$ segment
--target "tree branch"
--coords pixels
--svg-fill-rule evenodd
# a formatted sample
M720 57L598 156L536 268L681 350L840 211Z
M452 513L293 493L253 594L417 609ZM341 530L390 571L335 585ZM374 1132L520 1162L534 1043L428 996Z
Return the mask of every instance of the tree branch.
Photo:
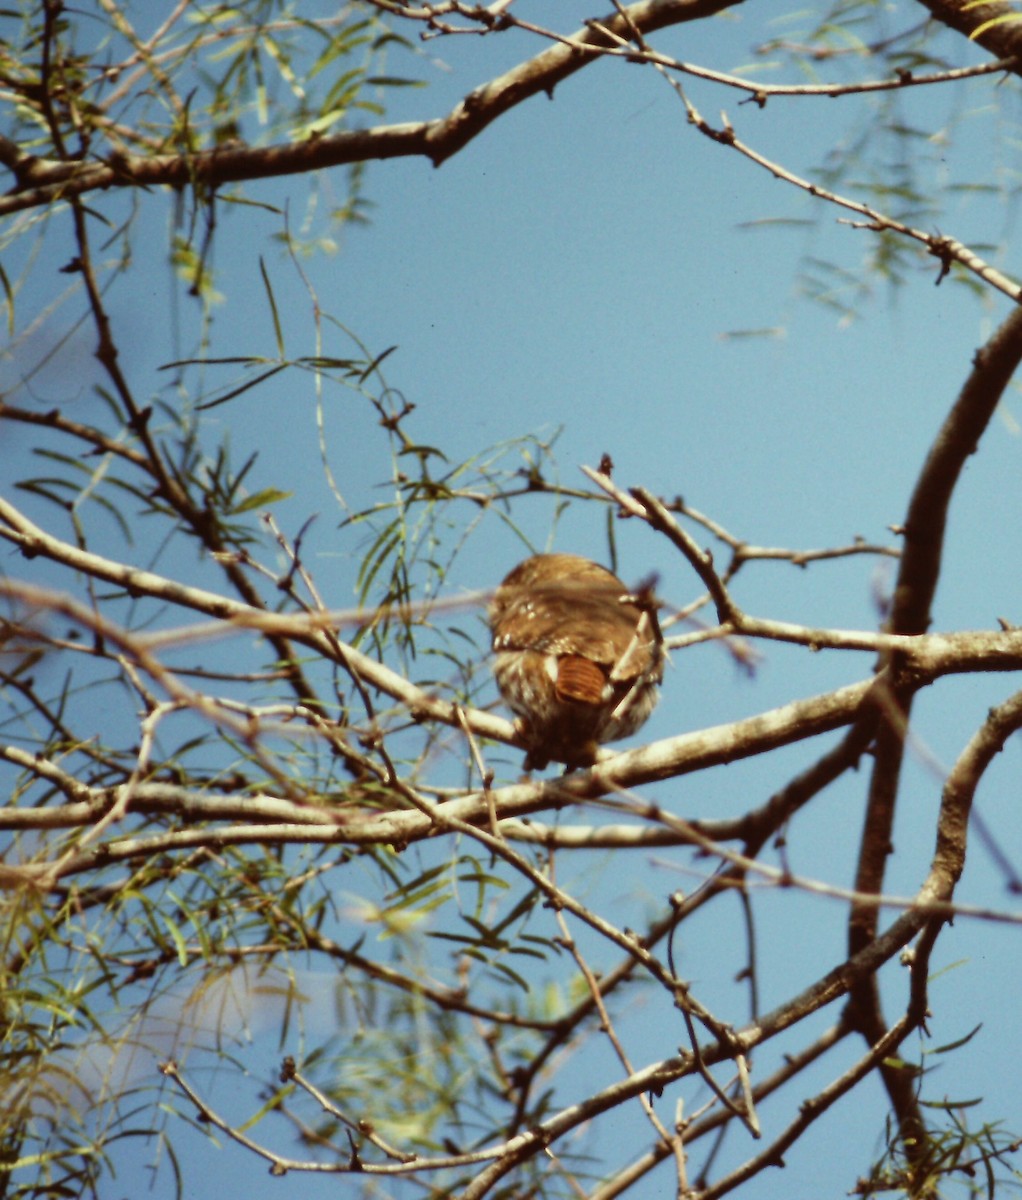
M386 125L269 147L222 146L192 154L135 155L121 149L98 163L19 158L8 151L4 158L18 176L17 188L0 198L0 216L57 202L95 190L151 186L216 188L226 183L304 173L356 162L422 156L438 166L463 148L503 114L541 92L552 97L555 87L600 56L586 47L607 44L606 37L587 26L502 75L474 89L444 117L426 121ZM640 0L627 8L627 19L644 32L702 19L734 6L742 0ZM600 23L619 34L627 28L624 17L614 12Z
M1016 307L975 358L974 368L933 443L914 490L904 528L905 543L887 627L894 633L920 634L927 629L942 562L947 515L954 490L967 459L972 455L1022 357L1022 309ZM890 693L892 717L879 726L855 883L858 892L879 894L882 890L887 860L893 849L892 833L908 724L916 685L905 680ZM881 1070L910 1161L922 1166L927 1154L927 1139L912 1072L886 1062ZM885 1028L877 979L864 977L853 995L851 1009L854 1024L869 1043L876 1042ZM853 903L849 919L849 950L853 953L875 937L878 915L874 906ZM901 660L897 650L882 660L897 675Z

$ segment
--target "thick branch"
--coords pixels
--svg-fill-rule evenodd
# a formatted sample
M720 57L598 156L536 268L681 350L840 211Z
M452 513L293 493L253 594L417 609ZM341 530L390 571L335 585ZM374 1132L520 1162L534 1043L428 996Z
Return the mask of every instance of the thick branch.
M904 529L905 542L888 627L894 634L922 634L930 624L930 610L940 572L948 509L962 469L976 447L1022 357L1022 309L1016 308L977 356L971 374L932 445L912 496ZM913 688L908 688L899 698L903 720L886 726L879 740L857 883L858 891L880 890L889 845L894 802L904 747L903 730L908 718ZM871 911L852 915L852 946L871 937L875 914ZM860 918L867 927L859 929Z
M44 205L98 189L161 185L182 188L198 185L214 188L226 183L309 172L357 162L408 156L424 156L437 166L458 152L500 116L540 92L552 97L555 86L599 57L585 47L612 44L604 34L586 27L497 78L474 89L444 117L428 121L386 125L269 147L225 146L193 154L134 155L124 152L111 155L104 161L87 163L4 156L19 178L17 188L0 199L0 215ZM714 15L742 0L643 0L602 19L600 25L621 37L627 33L629 22L644 33Z
M1018 18L1018 9L1014 5L996 0L992 3L977 3L973 0L919 0L922 5L940 22L974 40L994 56L1010 58L1022 52L1022 23ZM1009 18L987 28L973 38L974 32L1005 16Z
M974 368L932 446L912 496L905 525L905 541L888 628L898 634L920 634L926 630L940 572L948 509L963 466L975 449L1022 357L1022 309L1016 307L975 359ZM889 717L878 729L855 887L858 892L879 894L883 887L887 859L892 851L892 832L908 723L916 687L910 683L892 691ZM886 1063L881 1072L911 1160L921 1164L926 1158L925 1126L918 1107L914 1074ZM853 994L852 1019L862 1036L872 1044L882 1036L885 1026L876 978L864 978ZM849 924L849 949L852 954L875 938L878 918L875 906L857 904L852 907ZM896 651L886 662L897 678L900 655Z
M667 739L614 756L595 769L552 781L516 784L487 793L471 792L428 809L378 812L367 806L310 806L282 797L266 795L218 795L160 782L138 783L131 790L132 809L145 812L176 813L191 820L224 820L279 823L272 840L404 845L433 835L450 821L485 824L494 809L500 819L551 810L618 790L750 757L852 722L863 705L870 703L876 682L869 680L827 694L804 699L741 721ZM0 808L0 828L67 827L89 824L122 799L123 787L91 789L68 776L42 758L38 767L29 753L7 746L2 756L60 786L72 802L55 808ZM239 828L206 830L193 827L178 832L111 841L103 847L104 861L128 859L169 849L219 842L259 842L269 832L250 823ZM97 859L94 847L78 861L69 860L65 874L93 868ZM486 713L473 714L484 721Z
M914 490L904 528L905 541L888 627L895 634L919 635L927 629L941 567L947 516L954 490L966 461L974 451L1022 357L1022 309L1016 308L976 356L973 370L933 443ZM856 887L861 892L880 891L890 844L894 807L904 750L904 730L909 716L915 685L898 688L892 698L898 707L898 719L886 723L879 732ZM875 931L876 910L864 909L852 913L849 947L853 950L870 939ZM898 651L889 659L897 675L902 660ZM873 1030L872 1042L879 1036L880 1028Z

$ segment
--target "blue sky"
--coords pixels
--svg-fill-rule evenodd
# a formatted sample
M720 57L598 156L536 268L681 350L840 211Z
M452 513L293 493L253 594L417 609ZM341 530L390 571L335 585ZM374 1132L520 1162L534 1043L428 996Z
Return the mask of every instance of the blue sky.
M337 251L302 263L322 305L375 352L397 345L384 368L389 383L417 406L406 427L454 461L506 440L562 429L555 448L563 482L582 484L576 468L612 454L617 481L684 498L749 542L802 549L847 543L856 536L890 545L929 444L983 340L1009 308L1002 296L979 302L964 288L919 270L895 295L880 285L852 322L799 298L793 276L809 253L857 272L873 235L836 224L837 215L690 129L679 101L653 71L606 63L513 110L441 168L402 159L368 167L371 225L339 230ZM320 515L307 544L318 584L337 608L351 603L360 543L322 479L311 377L292 371L207 417L228 427L236 459L261 454L249 485L294 491L275 516L292 535L311 511ZM992 628L998 616L1017 619L1020 442L1014 393L966 471L954 508L934 624L940 628ZM934 1043L956 1040L982 1019L980 1038L943 1068L948 1094L988 1096L984 1114L1018 1124L1014 1087L1004 1074L999 1029L1010 1017L1016 930L962 919L941 941L934 969L967 960L933 985ZM944 201L942 232L976 242L1012 235L1013 205L1004 193L984 201L955 194L953 184L978 177L1009 189L1018 171L1010 136L1017 89L983 81L963 101L932 88L905 99L906 115L932 129L955 127L955 143L922 142ZM713 645L677 654L648 733L652 738L732 720L866 675L870 659L764 645L758 674L749 680ZM314 353L310 296L274 237L281 223L271 212L221 206L212 354L275 354L272 321L256 255L264 257L292 356ZM133 278L110 294L126 367L143 395L164 386L157 365L195 353L196 310L178 295L164 254L172 207L159 195L145 197ZM800 570L782 562L750 565L734 590L750 613L850 629L875 627L875 559L853 558ZM691 83L691 97L712 122L723 105L743 138L799 173L818 165L875 102L858 97L739 106L735 94ZM868 1164L883 1122L882 1098L871 1084L754 1187L760 1200L844 1191ZM844 948L842 904L763 890L759 897L766 1007L830 967ZM387 116L394 121L442 114L471 87L518 61L531 42L467 37L430 42L421 69L430 88L394 94ZM791 867L842 886L851 884L866 771L828 792L791 830ZM665 786L656 795L686 817L723 815L762 801L821 749L817 743ZM358 508L389 469L381 433L361 399L333 390L325 398L328 456L342 492ZM1011 694L1013 680L998 676L944 682L919 698L919 735L937 762L948 766L991 705ZM658 48L729 72L750 61L748 48L775 33L768 6L748 3L729 15L654 38ZM909 755L890 890L909 895L927 867L941 779L920 754ZM184 1135L186 1196L208 1196L202 1172L230 1170L246 1195L337 1194L336 1180L268 1181L264 1165L234 1148L210 1154L198 1134ZM680 606L702 591L685 562L650 531L628 522L617 529L622 574L630 580L658 570L666 599ZM729 978L742 962L711 912L684 931L685 954L703 997L742 1012ZM517 514L533 545L605 557L603 513L584 505L554 525L550 498L527 499ZM640 912L687 884L680 855L595 864L599 883ZM445 584L451 593L491 586L527 551L497 520L468 541ZM1004 846L1018 845L1018 744L1011 744L983 785L980 808ZM636 1063L669 1055L682 1036L655 1006L628 1024ZM1004 881L975 846L959 898L1006 908ZM247 194L288 210L293 228L306 217L307 180L286 179L251 185ZM39 383L40 406L66 386L73 363L89 372L87 332ZM238 1055L254 1074L271 1072L280 1051L257 1038ZM58 245L52 246L27 296L60 288ZM580 1089L614 1069L596 1051L578 1079ZM748 228L771 217L818 222L814 227ZM322 995L310 1024L329 1027L333 1007ZM979 52L959 40L956 62L979 61ZM351 352L342 334L330 333L326 352ZM890 20L907 22L915 6L901 2ZM344 185L321 180L321 202Z

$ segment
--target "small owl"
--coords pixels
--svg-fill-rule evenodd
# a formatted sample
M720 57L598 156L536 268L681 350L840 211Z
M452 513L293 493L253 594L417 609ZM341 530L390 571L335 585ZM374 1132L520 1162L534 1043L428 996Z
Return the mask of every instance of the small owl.
M527 748L526 769L543 768L549 760L564 762L569 769L593 764L599 744L631 735L646 721L656 704L663 671L662 641L653 602L633 595L613 573L587 559L567 554L547 554L530 557L513 569L498 588L488 612L495 654L494 672L501 695L518 718L517 725Z

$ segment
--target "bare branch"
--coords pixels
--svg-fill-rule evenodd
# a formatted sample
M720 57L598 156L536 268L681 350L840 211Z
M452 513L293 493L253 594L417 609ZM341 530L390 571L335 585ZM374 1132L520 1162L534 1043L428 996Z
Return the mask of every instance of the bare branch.
M455 154L500 116L540 92L552 97L555 87L598 57L603 37L586 27L468 94L447 116L433 120L380 126L267 147L223 146L190 154L135 155L123 150L113 152L100 163L15 158L7 164L19 170L17 189L0 198L0 216L71 199L97 189L149 186L189 188L199 185L214 189L228 183L311 172L346 164L412 156L427 157L436 167ZM628 8L629 20L645 32L704 18L733 6L734 0L639 0ZM607 18L608 29L625 27L617 14Z

